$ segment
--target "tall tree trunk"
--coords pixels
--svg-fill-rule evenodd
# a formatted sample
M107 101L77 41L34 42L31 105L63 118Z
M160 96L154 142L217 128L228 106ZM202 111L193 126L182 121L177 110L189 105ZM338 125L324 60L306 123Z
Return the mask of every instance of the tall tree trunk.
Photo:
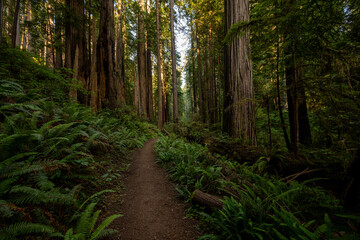
M32 35L29 29L29 26L27 29L27 44L26 48L29 52L33 52ZM28 22L32 21L32 8L31 1L28 1L28 5L27 20Z
M14 16L12 28L12 47L15 48L17 43L18 35L17 37L18 31L19 14L20 8L20 0L17 0L16 3L14 14Z
M147 28L147 32L146 53L146 83L148 87L147 92L147 112L148 116L152 121L154 120L153 101L153 95L152 70L151 49L151 44L150 31L151 25L148 20ZM146 0L146 12L148 17L150 14L151 6L151 2L150 0Z
M79 47L77 44L76 47L74 61L73 60L74 64L73 66L74 72L72 79L73 78L75 81L78 77L79 71ZM70 89L69 96L72 101L76 103L77 101L77 88L71 87ZM77 83L78 82L74 83L77 84Z
M255 111L254 92L252 76L252 65L250 55L250 37L249 30L245 29L243 34L229 44L225 46L225 71L224 108L224 114L223 127L224 131L234 137L242 138L244 142L254 145L256 144L255 121ZM225 0L225 32L227 33L232 25L240 21L250 21L249 8L249 0Z
M199 99L198 104L199 102L199 108L200 116L203 122L205 122L205 112L203 98L203 94L202 75L201 57L200 52L200 43L198 25L198 20L195 21L196 33L196 42L197 50L196 48L197 54L197 64L198 82Z
M106 102L109 108L114 109L117 107L116 85L115 82L115 70L114 65L115 61L114 50L114 27L114 0L101 0L100 23L100 28L99 37L97 45L97 51L98 77L99 83L100 97L102 104Z
M288 47L286 47L285 52L286 56L288 53L291 57L286 63L286 84L287 90L288 108L289 116L290 130L290 134L292 149L295 155L298 155L298 140L299 142L298 135L299 131L298 112L298 90L297 92L298 86L297 79L296 58L294 53L295 47L294 43L288 44L287 43Z
M124 49L123 33L122 28L123 28L122 21L123 15L122 13L123 9L122 0L119 4L118 12L118 16L119 22L117 26L117 35L116 62L117 83L117 97L118 101L120 101L124 103L126 103L125 94L125 80Z
M278 106L279 114L281 122L283 132L286 145L289 151L290 149L291 151L291 145L289 140L288 135L285 124L285 121L283 116L282 105L280 89L280 71L279 67L280 55L279 45L278 43L277 50L277 66L276 64L277 72L277 88Z
M176 55L175 41L174 24L174 0L170 0L170 18L171 38L171 49L172 65L172 69L173 89L173 109L174 123L177 123L179 118L178 111L178 101L177 82Z
M298 108L299 114L298 118L299 124L299 143L303 144L307 146L310 146L312 142L311 132L309 120L308 115L306 100L305 89L304 82L303 84L302 70L300 67L298 71L299 72L298 77L298 82L299 100L298 104L299 104Z
M17 14L18 14L16 26L16 41L15 46L19 48L20 48L21 44L21 32L20 23L22 16L20 9L20 7L19 8L19 10ZM18 5L21 6L21 2L20 0L20 5Z
M0 0L0 44L2 43L3 29L3 0Z
M70 69L72 68L72 35L71 18L72 16L70 12L70 9L72 9L72 0L66 0L65 5L66 5L65 32L65 68ZM71 74L68 73L67 77L70 78L71 78Z
M97 35L96 26L96 17L93 17L92 24L92 42L93 50L91 63L90 82L90 87L89 87L91 92L90 107L91 107L93 111L97 111L99 108L99 97L97 75L97 71L96 67L97 65L96 61L97 57L96 52L96 39ZM91 49L90 47L89 45L89 49Z
M139 80L138 67L136 64L136 68L134 70L134 108L139 115L140 109L140 97Z
M209 111L210 123L213 124L216 122L216 115L215 96L215 92L214 94L215 88L214 78L213 59L213 52L214 54L212 47L213 49L212 42L212 33L211 24L210 26L209 38L208 47L208 51L209 53L208 60L209 78L208 76L209 84L209 90L208 88L209 96L208 98L209 102Z
M208 39L204 39L205 45L203 48L203 64L204 68L203 83L203 95L204 111L205 115L204 116L204 122L210 121L209 120L209 97L209 76L208 55L209 53L206 44L206 40Z
M137 35L138 41L138 74L139 78L140 100L140 114L144 114L146 118L147 116L147 90L148 88L146 84L146 59L145 38L145 32L144 13L145 7L144 0L138 0L140 8L140 11L138 15L138 37Z
M196 114L198 110L197 111L198 106L197 95L196 75L196 64L194 50L194 31L192 23L191 26L192 29L191 32L192 33L191 42L191 53L192 71L192 78L193 102L193 114Z
M192 81L193 99L193 114L196 114L197 112L197 95L196 82L195 75L196 77L195 67L195 63L194 44L194 30L193 23L192 14L190 14L191 33L191 47L190 56L192 67Z
M46 50L45 48L46 56L45 54L46 65L49 66L53 66L54 62L54 49L51 48L53 47L52 40L52 32L53 23L54 23L52 14L50 12L52 8L52 6L48 3L46 3L45 6L47 10L47 15L48 17L46 25L46 32L44 41Z
M55 45L56 55L55 68L57 69L61 69L63 65L62 58L62 36L61 32L62 28L61 21L61 11L59 10L60 6L58 5L61 3L55 3L55 26Z
M160 0L156 0L156 31L157 51L157 75L158 81L158 128L161 129L163 125L163 81L162 68L161 51L160 34L161 36L160 29Z

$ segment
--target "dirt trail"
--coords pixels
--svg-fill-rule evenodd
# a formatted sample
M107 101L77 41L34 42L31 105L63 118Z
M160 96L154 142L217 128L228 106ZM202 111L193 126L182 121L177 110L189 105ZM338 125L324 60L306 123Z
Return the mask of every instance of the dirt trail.
M151 140L145 144L143 148L135 152L128 178L125 181L125 191L123 199L123 204L120 208L120 212L125 215L115 222L119 233L111 239L131 240L191 240L196 239L201 235L194 229L195 221L185 218L186 205L176 198L177 194L173 186L167 178L166 172L156 164L153 149L154 144L157 140Z

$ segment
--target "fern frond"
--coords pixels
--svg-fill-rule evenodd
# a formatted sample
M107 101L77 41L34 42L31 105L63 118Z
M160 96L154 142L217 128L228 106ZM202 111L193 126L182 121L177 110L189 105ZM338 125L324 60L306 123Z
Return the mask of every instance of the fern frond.
M18 179L16 178L10 178L8 179L7 179L0 181L0 196L4 195L5 194L9 191L11 187L10 186Z
M79 123L75 122L70 122L72 123L60 124L53 127L54 128L49 129L48 134L51 137L56 137L58 136L73 126Z
M42 191L47 191L53 188L54 188L55 184L51 182L46 174L42 171L38 173L36 177L37 185Z
M14 169L16 170L11 170L10 172L6 172L1 175L2 177L6 178L10 178L24 175L29 173L36 172L40 171L44 169L43 165L39 164L26 165L23 163L22 162L21 167Z
M42 125L40 129L39 128L39 132L41 135L45 135L46 131L47 131L52 128L50 127L55 123L63 121L62 119L55 119L53 120L48 122Z
M22 159L26 157L31 156L38 154L38 152L25 152L27 153L23 153L17 154L5 160L0 163L0 170L5 166L9 165L14 162L18 160Z
M115 219L120 217L124 215L118 214L117 215L113 215L108 218L101 223L100 225L92 235L91 234L90 240L92 240L96 239L105 228L112 223Z
M4 80L0 80L0 96L3 97L5 96L10 97L18 97L23 96L25 95L23 89L21 85L14 82L15 81Z
M92 199L94 199L96 197L102 195L100 194L108 193L112 193L116 191L110 189L106 189L106 190L101 191L94 194L84 201L79 208L80 209L89 201Z
M7 218L12 216L13 214L13 212L10 207L8 203L4 200L0 200L0 216L2 216L2 218Z
M41 203L50 204L70 205L75 203L75 199L71 196L68 194L63 194L58 191L44 191L26 186L15 186L11 189L10 193L15 194L13 193L21 193L19 197L15 198L13 202L17 204L37 204Z
M90 232L89 230L90 234L92 232L94 228L98 218L101 212L101 210L96 211L93 215L90 223L90 228L89 226Z
M112 235L117 233L118 231L114 229L105 229L95 238L93 239L96 240L106 238Z
M81 233L87 236L90 234L90 228L89 230L91 219L91 217L93 213L93 210L97 203L90 203L86 208L82 214L78 222L76 229L76 233L79 234Z
M21 223L16 223L7 227L0 229L0 239L8 240L10 239L14 239L19 236L23 236L36 234L44 234L49 235L53 233L54 229L53 227L46 225L36 223L20 222Z

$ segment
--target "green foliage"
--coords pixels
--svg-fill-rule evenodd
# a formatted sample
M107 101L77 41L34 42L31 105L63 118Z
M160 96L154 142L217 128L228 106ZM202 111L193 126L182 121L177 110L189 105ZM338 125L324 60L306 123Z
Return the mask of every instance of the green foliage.
M14 239L18 237L24 237L49 236L57 231L59 236L71 227L70 217L91 200L112 190L104 190L94 195L91 187L98 186L96 179L101 179L99 169L103 169L101 160L107 154L113 153L120 157L124 157L130 149L142 146L147 139L159 134L153 125L139 121L134 114L127 114L128 109L119 109L115 111L104 110L98 113L93 113L90 108L68 102L68 83L60 74L42 65L30 54L15 49L1 48L0 53L0 210L0 232L4 239ZM96 220L100 213L89 207L95 205L90 203L82 215L76 229L75 235L84 234L85 239L94 239L114 233L106 228L117 215L111 217L95 228ZM70 231L65 236L71 236Z
M276 179L258 175L258 173L264 173L258 169L258 161L254 166L242 165L229 161L224 157L215 157L208 153L207 148L197 144L190 144L181 139L174 137L162 137L157 142L155 148L159 161L166 167L171 174L171 178L179 185L179 192L190 201L193 190L198 189L209 193L225 195L223 208L221 210L215 209L211 212L200 209L196 209L203 221L208 224L211 233L205 235L200 239L321 239L324 235L333 236L341 232L344 239L354 236L359 237L360 235L341 219L339 214L344 212L338 201L323 189L311 186L315 179L300 183L295 181L287 183ZM348 221L352 224L357 224L358 216L347 216ZM279 151L268 152L264 158L274 156L279 157ZM330 224L332 218L334 224Z
M89 240L100 239L106 236L111 233L112 234L117 232L110 229L106 229L109 224L117 218L123 215L113 215L104 220L95 230L95 226L101 211L99 210L94 213L94 209L97 203L90 203L86 208L81 215L76 227L76 234L71 227L65 234L64 240Z
M55 236L54 232L54 228L51 227L46 225L35 223L22 222L18 222L18 223L13 224L1 229L0 232L0 239L6 240L19 239L16 237L23 237L32 234L39 234L45 236Z

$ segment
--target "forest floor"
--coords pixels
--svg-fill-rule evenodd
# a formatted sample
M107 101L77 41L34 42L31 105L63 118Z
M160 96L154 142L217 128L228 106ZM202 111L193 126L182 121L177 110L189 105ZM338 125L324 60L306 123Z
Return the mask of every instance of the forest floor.
M121 198L122 204L117 201L108 201L106 216L120 212L123 216L112 223L110 227L119 231L116 235L114 235L109 239L134 240L166 240L170 239L175 240L189 240L196 239L201 235L194 227L199 223L194 220L186 218L185 213L188 206L179 200L174 186L168 179L166 171L159 166L155 161L155 157L153 148L156 141L155 139L147 142L142 149L136 150L133 155L133 160L128 175L124 181L125 188Z

